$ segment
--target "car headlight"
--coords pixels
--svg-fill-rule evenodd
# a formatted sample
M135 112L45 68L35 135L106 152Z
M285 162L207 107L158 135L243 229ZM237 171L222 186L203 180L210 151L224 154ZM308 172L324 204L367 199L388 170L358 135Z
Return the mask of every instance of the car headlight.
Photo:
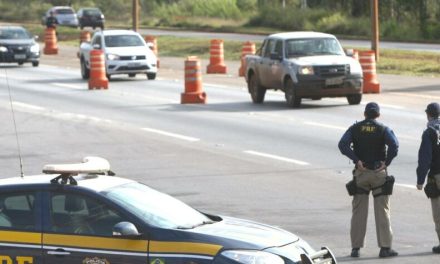
M313 67L311 66L300 66L298 70L298 73L304 75L313 75L314 73Z
M120 57L118 55L112 54L107 54L107 59L110 60L119 60Z
M33 53L38 53L40 50L39 44L35 44L30 47L30 51Z
M7 47L1 46L0 47L0 52L7 52L8 51Z
M228 258L233 260L239 263L248 264L285 264L284 260L280 257L274 254L266 252L261 251L239 250L228 250L222 252L221 255Z

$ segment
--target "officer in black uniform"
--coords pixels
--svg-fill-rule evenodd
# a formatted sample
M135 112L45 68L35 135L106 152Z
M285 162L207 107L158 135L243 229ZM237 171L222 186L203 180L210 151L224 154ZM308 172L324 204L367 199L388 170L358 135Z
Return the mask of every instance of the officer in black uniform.
M57 21L53 13L53 11L51 11L50 10L49 15L46 19L46 27L48 28L52 28L56 29L56 28Z
M432 212L436 230L439 241L440 241L440 121L439 117L440 113L440 105L437 103L429 103L425 111L428 119L427 128L423 133L418 155L417 180L417 189L422 190L427 174L428 176L428 182L425 188L426 195L431 199ZM432 248L433 253L440 254L440 245Z
M377 103L371 102L366 105L364 113L366 119L351 126L343 135L338 145L341 153L351 159L355 165L353 172L353 181L346 185L350 195L353 195L352 207L351 232L350 231L352 248L351 257L360 257L360 248L364 247L367 223L369 196L371 190L374 197L374 205L377 239L380 248L379 257L389 257L396 256L399 254L391 248L392 242L392 232L390 220L390 195L392 191L392 185L394 182L394 178L387 175L387 168L391 163L393 158L397 156L398 148L398 141L391 129L376 121L380 114L380 109Z

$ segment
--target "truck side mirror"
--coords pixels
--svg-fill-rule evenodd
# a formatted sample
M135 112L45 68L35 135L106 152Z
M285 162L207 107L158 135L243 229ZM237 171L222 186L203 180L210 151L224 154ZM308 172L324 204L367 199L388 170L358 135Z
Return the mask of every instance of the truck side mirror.
M93 44L93 49L100 50L101 49L101 45L99 44Z

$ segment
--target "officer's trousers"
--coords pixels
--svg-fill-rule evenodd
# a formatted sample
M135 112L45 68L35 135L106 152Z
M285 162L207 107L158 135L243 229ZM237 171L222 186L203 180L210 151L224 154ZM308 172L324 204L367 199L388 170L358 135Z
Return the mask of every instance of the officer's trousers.
M431 198L431 202L433 218L435 225L435 229L437 233L438 238L440 244L440 197L436 197L438 198ZM440 190L440 174L436 174L438 175L434 175L435 181L436 179L437 188L439 188Z
M360 248L364 247L367 224L369 201L369 194L355 194L352 203L351 237L352 248ZM377 240L379 247L386 247L391 248L393 234L392 233L390 218L390 195L380 195L374 199L374 207L376 228ZM355 170L354 175L356 179L357 187L368 191L372 190L373 195L380 192L382 188L376 189L374 188L379 187L385 183L385 179L387 175L385 170L376 173L374 170Z

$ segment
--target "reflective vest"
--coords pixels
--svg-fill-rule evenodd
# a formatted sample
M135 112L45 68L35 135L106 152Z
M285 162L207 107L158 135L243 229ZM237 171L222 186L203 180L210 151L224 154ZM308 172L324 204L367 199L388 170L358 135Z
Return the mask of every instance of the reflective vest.
M384 138L385 126L372 119L366 119L360 122L353 125L351 130L353 142L353 149L358 158L362 161L368 164L373 164L378 161L385 161L386 155L385 139Z

